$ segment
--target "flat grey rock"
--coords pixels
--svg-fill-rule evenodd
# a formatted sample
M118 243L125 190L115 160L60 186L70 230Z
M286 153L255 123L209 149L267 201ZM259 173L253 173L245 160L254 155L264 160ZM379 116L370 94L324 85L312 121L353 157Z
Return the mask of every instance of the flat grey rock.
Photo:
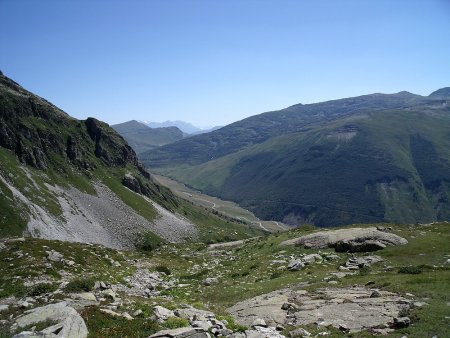
M328 325L338 328L342 326L347 328L349 332L357 332L363 329L385 327L393 324L394 318L398 317L401 312L410 307L410 301L394 293L379 290L376 297L371 297L373 290L364 287L342 288L333 288L329 287L311 292L301 290L285 289L259 296L240 302L227 310L235 319L238 324L250 326L256 318L264 319L269 326L284 325L301 326L325 321ZM286 307L286 303L294 305Z

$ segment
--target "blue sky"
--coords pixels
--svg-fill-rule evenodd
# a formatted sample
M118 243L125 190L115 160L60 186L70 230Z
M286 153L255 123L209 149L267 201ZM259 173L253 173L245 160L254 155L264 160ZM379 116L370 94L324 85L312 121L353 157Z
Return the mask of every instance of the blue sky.
M376 92L390 93L405 90L425 95L438 88L450 85L450 0L344 1L223 0L197 1L114 1L108 0L70 1L0 0L0 70L26 88L49 100L73 116L82 119L92 115L111 124L133 119L159 121L180 119L202 126L223 125L249 116L299 103L309 103Z

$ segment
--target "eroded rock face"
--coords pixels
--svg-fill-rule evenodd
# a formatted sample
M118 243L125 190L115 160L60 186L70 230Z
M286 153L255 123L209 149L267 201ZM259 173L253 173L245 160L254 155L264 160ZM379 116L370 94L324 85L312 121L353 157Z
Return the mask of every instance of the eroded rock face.
M227 310L235 317L236 322L242 325L250 326L256 318L264 319L270 326L278 324L300 326L314 323L318 324L325 322L337 328L346 327L351 333L371 328L388 328L394 326L394 319L410 307L410 301L394 293L383 291L378 291L377 297L372 297L373 290L363 287L355 287L353 288L332 288L320 289L314 292L309 292L302 290L285 289L256 297L239 303Z
M51 336L53 333L54 337L77 338L82 338L87 337L88 331L84 321L74 308L68 306L66 302L59 302L61 303L52 304L36 308L26 312L26 314L16 319L16 324L19 329L47 321L55 322L57 323L41 331L42 334ZM20 338L20 334L16 336Z
M379 230L373 226L368 228L359 228L343 229L327 231L322 231L300 237L282 242L280 245L291 245L302 246L306 248L317 249L321 249L329 247L333 247L337 252L363 252L380 250L389 245L403 245L408 243L407 240L397 235Z

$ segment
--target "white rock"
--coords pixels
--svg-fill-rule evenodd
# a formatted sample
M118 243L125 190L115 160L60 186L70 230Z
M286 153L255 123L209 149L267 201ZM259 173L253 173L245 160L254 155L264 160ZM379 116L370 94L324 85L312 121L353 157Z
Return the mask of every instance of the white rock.
M22 328L34 325L42 322L49 321L57 322L58 323L42 331L49 335L54 332L58 332L58 337L73 338L84 338L88 336L88 331L83 319L77 312L76 310L68 306L66 302L59 302L61 303L52 304L36 308L27 312L26 314L16 319L17 328Z
M154 309L154 314L157 320L160 321L164 321L171 317L175 317L175 315L173 311L161 306L155 306Z

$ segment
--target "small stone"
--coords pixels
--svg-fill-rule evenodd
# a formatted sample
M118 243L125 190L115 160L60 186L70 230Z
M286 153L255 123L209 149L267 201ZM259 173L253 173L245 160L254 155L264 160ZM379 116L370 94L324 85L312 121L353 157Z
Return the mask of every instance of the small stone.
M211 286L210 285L218 283L218 279L216 278L207 278L203 281L203 285L207 286Z
M143 313L144 312L140 309L139 309L134 312L133 313L133 317L138 317L142 315Z
M123 317L128 320L133 320L134 318L127 312L123 312L122 314L122 318Z
M286 311L291 310L296 310L299 308L293 303L286 302L285 304L284 302L281 308L281 309Z
M290 332L290 336L293 337L307 337L311 336L311 333L306 330L302 328L298 328Z
M72 296L77 299L81 299L91 301L97 301L96 297L95 296L92 292L85 292L81 293L75 294Z
M196 328L200 328L206 331L208 331L214 325L209 321L204 320L206 321L201 320L203 321L193 321L190 323L192 327Z
M378 298L382 296L379 290L373 290L370 296L370 298Z
M9 305L0 305L0 312L4 312L9 310Z
M116 293L111 289L106 289L108 290L104 290L102 293L106 298L114 301L116 300Z
M338 328L340 328L338 329L345 333L348 333L350 330L347 325L343 324L340 324Z
M74 266L75 264L75 262L71 260L67 260L69 261L65 261L65 264L69 266L70 267Z
M60 262L63 258L64 256L60 253L56 251L52 250L50 251L46 251L47 255L47 259L51 261L58 262Z
M396 317L398 318L394 318L394 327L397 328L404 328L409 326L410 324L410 318L408 317Z
M283 331L285 328L283 325L279 324L277 324L276 329L278 331Z
M259 326L263 327L267 327L267 326L266 322L262 319L261 318L257 318L252 322L251 327L254 327L252 328Z
M173 311L161 306L155 306L154 309L154 316L156 317L157 321L162 322L166 320L171 317L174 317L175 315Z
M18 307L22 309L26 309L31 305L26 301L21 301L17 303Z
M415 307L420 308L424 306L429 305L428 303L424 302L414 302L413 305Z
M228 336L232 334L233 332L232 330L228 329L224 328L226 329L220 329L218 330L218 334L222 336Z
M301 259L292 259L288 264L288 265L287 269L291 271L297 271L303 268L304 266L304 264Z

